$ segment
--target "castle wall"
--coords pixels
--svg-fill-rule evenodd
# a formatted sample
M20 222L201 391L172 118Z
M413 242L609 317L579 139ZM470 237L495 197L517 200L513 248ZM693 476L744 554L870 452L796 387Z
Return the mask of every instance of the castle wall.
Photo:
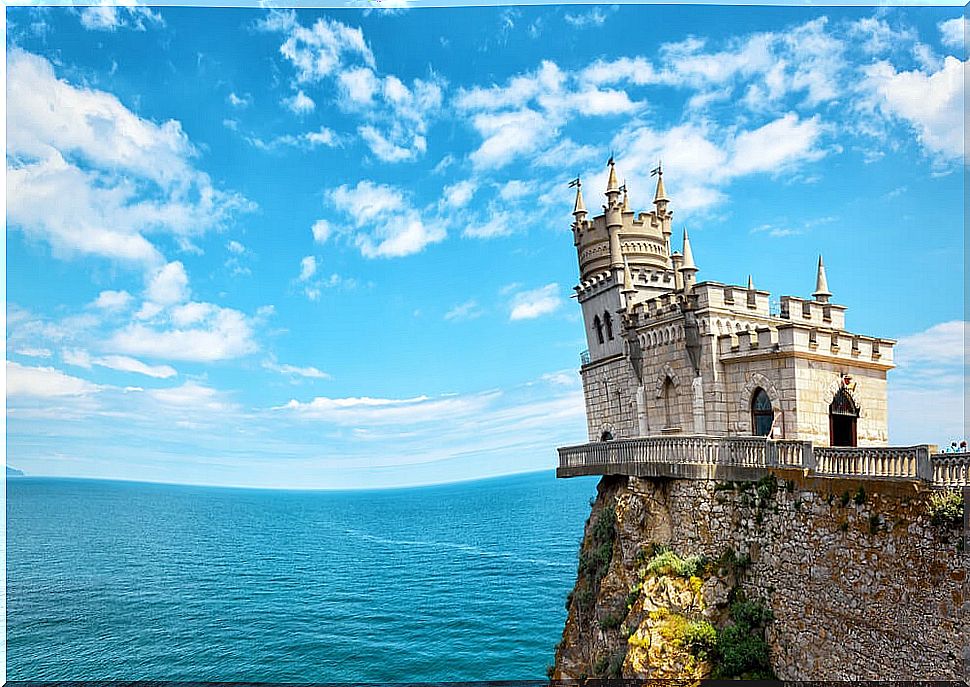
M751 435L752 429L751 402L756 388L763 388L771 400L775 417L772 429L775 439L790 439L799 438L796 417L796 367L794 358L770 357L725 361L721 365L727 419L725 423L727 435Z
M842 362L832 362L798 358L796 362L796 390L798 409L796 438L810 440L819 445L828 446L830 440L829 407L839 387L842 373L850 373L855 388L851 393L860 411L856 426L858 445L886 445L888 441L888 412L886 371L846 365Z
M637 380L630 364L624 356L616 356L584 367L581 372L585 400L589 437L590 441L599 441L604 431L609 431L615 439L632 438L639 435L639 424L637 408Z
M779 678L789 680L967 680L970 676L970 552L961 544L962 530L933 523L929 513L930 490L915 490L912 483L803 478L798 471L778 471L777 489L762 490L704 480L603 478L583 546L587 546L594 521L603 509L614 508L616 521L612 558L590 608L582 608L583 599L574 591L561 644L556 654L555 677L595 676L604 658L622 657L623 678L663 677L665 648L652 645L653 666L631 661L632 645L626 638L648 621L638 609L671 606L676 600L667 594L651 596L653 587L639 587L644 560L637 555L654 544L668 544L681 558L701 554L717 559L727 549L750 556L750 566L734 581L748 598L760 599L775 615L766 632L771 665ZM726 621L727 589L706 584L703 603L693 610L720 626ZM607 626L601 620L619 612L622 618Z

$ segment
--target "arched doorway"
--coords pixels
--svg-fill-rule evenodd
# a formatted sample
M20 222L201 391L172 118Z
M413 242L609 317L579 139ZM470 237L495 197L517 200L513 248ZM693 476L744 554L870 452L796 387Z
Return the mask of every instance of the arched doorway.
M843 385L836 394L829 408L830 432L830 446L857 446L857 419L859 415L859 410L851 396Z
M769 436L774 418L773 410L769 396L764 389L758 387L753 394L751 404L752 428L752 433L756 436Z
M664 428L671 429L678 427L676 390L670 377L667 377L663 383L661 395L662 399L664 414Z

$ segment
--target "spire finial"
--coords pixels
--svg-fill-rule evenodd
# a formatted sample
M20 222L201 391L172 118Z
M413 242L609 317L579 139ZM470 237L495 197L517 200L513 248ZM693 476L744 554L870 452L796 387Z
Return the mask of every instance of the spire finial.
M689 270L698 271L694 262L687 227L684 227L683 242L683 262L681 270Z
M623 212L629 212L630 210L628 195L628 191L626 179L624 179L621 189L623 193L623 201L622 208Z
M579 215L585 216L587 213L581 189L582 184L579 176L578 176L569 183L570 188L576 187L576 194L573 213L571 213L579 219Z
M829 299L832 295L828 287L826 274L822 256L819 255L817 271L816 286L815 291L812 295L817 302L824 303L828 303Z
M655 204L668 201L663 180L662 161L658 161L658 166L651 171L651 176L657 176L657 186L654 201Z
M752 275L748 274L747 290L750 291L754 291L754 285Z
M619 193L620 189L618 183L615 168L614 157L611 151L611 155L608 161L609 174L606 192L608 195L612 193Z

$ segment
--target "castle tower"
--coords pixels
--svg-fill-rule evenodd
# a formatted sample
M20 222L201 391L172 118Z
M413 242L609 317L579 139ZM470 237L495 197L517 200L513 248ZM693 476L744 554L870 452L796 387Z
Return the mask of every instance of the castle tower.
M576 187L572 226L581 279L575 289L583 312L590 358L596 360L619 354L623 349L620 334L622 323L621 315L636 303L674 290L679 277L670 260L670 219L672 215L662 177L658 179L653 211L636 213L631 207L629 190L626 184L620 185L616 162L612 157L608 160L607 180L602 214L589 218L580 180L576 179L570 185Z

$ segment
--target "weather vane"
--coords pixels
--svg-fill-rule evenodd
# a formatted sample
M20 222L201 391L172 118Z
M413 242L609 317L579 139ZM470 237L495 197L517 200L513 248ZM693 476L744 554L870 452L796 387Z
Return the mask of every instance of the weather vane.
M576 188L581 188L581 181L579 176L577 174L577 177L570 181L568 185L569 188L578 187Z
M663 173L662 168L662 160L658 161L658 166L652 170L651 169L650 175L653 176L660 175L661 177Z

